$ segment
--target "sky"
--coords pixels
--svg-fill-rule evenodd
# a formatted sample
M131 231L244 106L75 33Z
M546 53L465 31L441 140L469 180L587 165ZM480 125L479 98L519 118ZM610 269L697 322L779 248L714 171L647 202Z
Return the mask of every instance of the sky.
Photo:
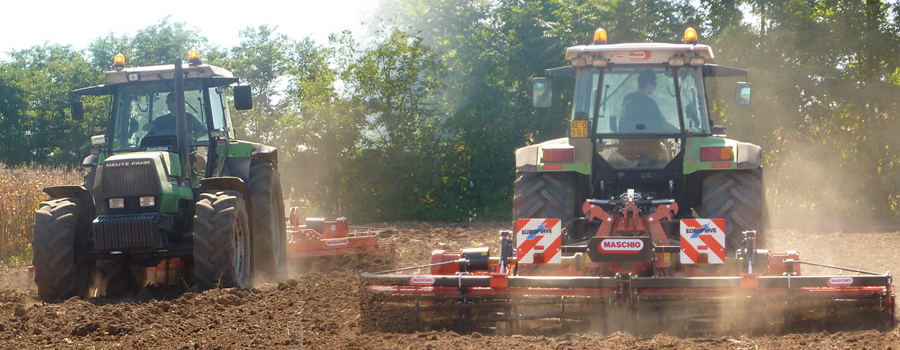
M0 30L0 60L7 60L9 52L47 44L71 45L76 50L86 49L91 41L109 34L134 36L138 30L157 24L166 16L171 15L169 23L185 23L185 29L195 28L214 45L224 48L236 46L240 41L239 32L248 27L257 27L261 25L278 26L276 31L296 40L309 36L318 43L326 43L329 34L351 29L356 37L364 31L363 20L371 20L369 16L377 6L378 0L275 1L269 0L229 1L183 1L162 0L123 2L107 0L48 0L44 1L9 1L4 4Z

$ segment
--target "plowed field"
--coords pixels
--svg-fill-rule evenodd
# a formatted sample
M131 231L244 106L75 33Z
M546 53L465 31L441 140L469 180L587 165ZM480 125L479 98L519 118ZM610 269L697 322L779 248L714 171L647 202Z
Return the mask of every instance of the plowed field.
M650 337L639 337L625 333L603 334L587 332L549 336L540 334L499 336L438 330L425 332L363 332L359 324L358 271L385 268L384 264L363 259L345 258L294 267L291 277L286 283L263 285L251 290L218 289L200 293L154 288L118 299L83 300L75 298L56 304L41 304L25 268L0 269L0 349L71 348L245 349L249 348L326 349L430 349L482 349L487 348L532 349L803 349L900 349L900 331L851 330L834 333L815 332L753 337L742 335L683 337L661 334ZM772 251L798 250L804 260L875 272L900 271L900 225L886 224L879 227L863 227L832 225L770 230L767 247ZM400 224L398 233L393 238L398 249L397 267L427 264L432 249L456 250L482 245L497 246L497 233L505 224ZM804 268L804 274L826 273L824 269Z

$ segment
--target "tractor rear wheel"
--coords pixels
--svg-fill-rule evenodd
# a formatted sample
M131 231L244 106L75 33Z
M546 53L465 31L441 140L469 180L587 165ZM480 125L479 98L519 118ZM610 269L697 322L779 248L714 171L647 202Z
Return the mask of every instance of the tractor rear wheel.
M76 257L75 246L86 237L87 228L83 222L79 222L80 215L78 198L65 198L42 202L36 214L33 235L33 263L35 271L34 277L38 290L39 298L46 302L60 301L76 295L87 298L96 268L95 261L79 262Z
M557 173L517 172L513 205L513 220L524 218L558 218L562 220L562 225L566 225L574 218L576 210L575 205L576 179L574 173Z
M194 244L193 254L196 280L200 289L228 287L250 288L250 268L248 264L251 257L249 235L250 233L245 203L240 192L228 190L202 193L196 207L193 238Z
M252 161L251 166L249 187L251 199L253 223L252 236L252 268L254 279L258 278L260 282L283 282L287 276L286 253L286 223L284 215L284 204L280 178L276 164L268 161Z
M752 230L757 231L757 248L764 248L765 238L764 232L765 194L762 179L762 168L750 170L717 171L703 180L702 203L699 213L701 218L724 218L726 223L726 253L731 254L735 251L744 247L742 232Z

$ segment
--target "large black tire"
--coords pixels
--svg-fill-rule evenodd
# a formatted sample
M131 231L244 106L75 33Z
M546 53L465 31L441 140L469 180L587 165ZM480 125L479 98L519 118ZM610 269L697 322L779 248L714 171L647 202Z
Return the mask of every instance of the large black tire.
M79 201L74 198L56 199L40 203L39 209L35 214L33 241L33 264L35 272L34 278L38 289L38 297L45 302L54 302L64 300L76 295L83 297L88 296L96 266L94 262L77 262L75 247L78 242L86 238L87 228L78 205Z
M218 191L202 193L196 207L193 238L194 246L193 255L196 281L199 288L204 289L223 287L237 287L246 289L250 288L250 269L249 264L251 256L248 218L244 201L239 191Z
M563 226L568 225L575 215L576 209L576 178L574 173L551 173L517 172L513 205L513 226L519 218L560 218ZM567 234L564 238L563 245L581 237L571 237Z
M747 170L717 171L703 180L702 203L698 214L702 218L723 218L726 222L726 254L732 255L736 250L744 247L743 238L743 231L757 230L757 248L764 248L765 242L765 193L762 177L762 168Z
M251 162L249 191L251 198L253 223L252 234L252 274L255 282L283 282L287 276L286 251L287 240L283 196L279 175L276 164L268 161L255 161Z

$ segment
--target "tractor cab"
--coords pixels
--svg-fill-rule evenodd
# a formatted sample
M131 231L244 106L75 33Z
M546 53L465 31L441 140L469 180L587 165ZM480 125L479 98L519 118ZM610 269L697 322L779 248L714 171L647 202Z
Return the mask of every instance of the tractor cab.
M225 151L229 140L235 139L225 94L228 86L238 82L231 72L216 66L201 64L198 55L193 50L189 66L184 68L183 99L176 93L174 83L174 65L164 65L128 68L124 68L124 56L118 55L116 62L117 70L105 73L106 85L102 85L75 90L74 95L109 95L112 100L106 134L96 137L92 141L99 151L84 162L96 165L117 154L140 152L165 152L177 157L179 150L176 111L179 101L183 102L187 129L186 139L190 171L188 175L194 188L198 185L198 179L220 172L226 157L219 151ZM239 86L234 89L236 110L252 108L249 86ZM75 100L72 111L83 111L80 100ZM76 112L72 118L79 119L83 116Z

